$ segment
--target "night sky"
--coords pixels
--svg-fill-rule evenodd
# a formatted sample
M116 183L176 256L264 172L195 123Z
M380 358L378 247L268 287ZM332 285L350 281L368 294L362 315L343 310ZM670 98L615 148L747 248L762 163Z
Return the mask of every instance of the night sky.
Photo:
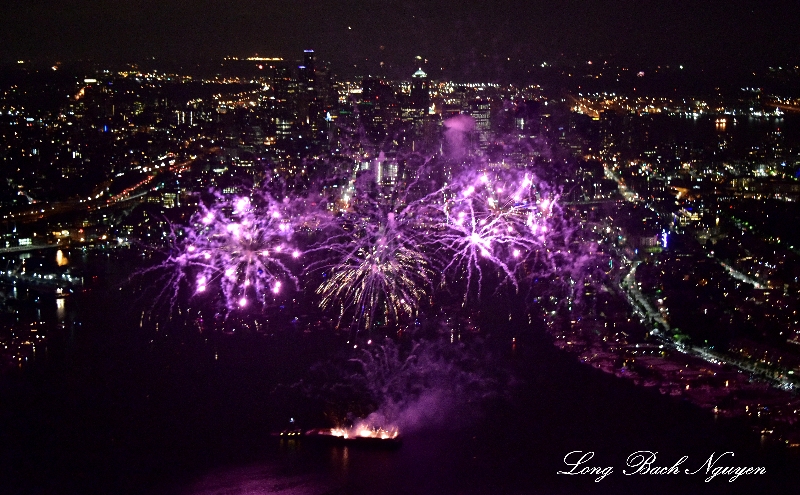
M0 10L0 60L8 62L20 59L44 61L87 59L102 61L138 61L148 57L176 61L193 61L228 55L263 55L298 59L303 48L315 48L320 59L331 61L337 72L375 71L382 60L387 68L405 71L419 64L413 57L429 58L429 65L470 74L479 68L502 71L510 58L529 63L564 56L575 60L611 57L626 63L684 64L719 69L734 65L743 66L800 62L800 9L795 1L706 0L702 1L562 0L512 0L503 2L378 0L365 1L253 0L27 0L23 2L4 2Z

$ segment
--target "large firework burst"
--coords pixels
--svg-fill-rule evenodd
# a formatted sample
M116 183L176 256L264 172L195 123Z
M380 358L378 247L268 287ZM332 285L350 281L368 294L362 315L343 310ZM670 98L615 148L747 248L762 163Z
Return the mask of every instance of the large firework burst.
M473 285L480 296L485 269L491 269L498 273L501 284L510 284L518 288L518 267L541 248L548 230L547 221L550 203L537 188L532 174L523 170L502 170L487 169L477 172L468 170L455 177L452 183L442 191L442 198L437 226L433 231L432 241L443 254L444 263L442 271L447 280L463 278L465 283L464 300L466 301Z
M320 303L323 308L338 307L340 325L347 319L359 328L370 328L375 324L395 322L404 317L414 317L432 286L432 267L424 248L424 227L418 215L419 202L406 205L402 202L382 201L364 195L350 210L343 214L332 217L325 240L309 252L322 254L323 261L309 266L309 272L322 272L324 279L316 291L322 298Z
M263 306L288 283L297 286L298 282L288 266L288 260L300 257L300 252L292 247L291 240L294 229L286 203L279 202L267 195L257 195L253 198L245 196L230 198L218 197L214 205L201 207L200 211L192 217L185 237L180 242L180 254L174 258L182 268L192 270L194 277L194 293L201 296L214 288L221 292L228 309L244 308L251 304Z
M301 290L300 275L310 291L320 296L320 307L337 313L338 324L362 330L411 318L442 289L461 298L464 305L487 289L511 288L518 292L523 282L567 269L573 256L570 221L565 221L557 188L539 178L530 163L512 167L483 160L460 162L427 159L397 175L393 184L377 180L373 169L354 162L351 174L321 178L311 192L274 195L258 192L232 197L216 194L213 202L201 207L175 241L176 250L166 261L175 270L174 285L188 286L197 299L219 295L228 311L261 310L288 287Z

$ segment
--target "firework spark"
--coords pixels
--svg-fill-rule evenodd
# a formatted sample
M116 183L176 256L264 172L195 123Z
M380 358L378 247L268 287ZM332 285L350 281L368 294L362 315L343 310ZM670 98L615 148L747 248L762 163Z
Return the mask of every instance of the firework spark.
M180 254L174 257L180 266L193 272L194 292L197 297L213 289L220 291L228 309L246 308L251 305L261 307L278 294L287 283L297 287L298 281L288 266L289 260L300 257L301 253L291 245L291 240L294 229L291 218L287 216L287 204L278 202L266 195L256 195L255 199L245 196L230 199L219 197L213 205L203 207L192 218L185 236L180 242Z
M321 178L313 193L288 192L280 200L262 191L230 198L217 194L213 203L201 207L180 236L175 236L176 251L166 263L176 271L173 284L189 285L196 298L209 298L218 293L228 311L261 310L288 289L301 289L300 277L320 297L320 307L338 312L338 324L361 330L414 318L441 287L461 297L464 304L490 287L497 291L506 286L518 292L523 282L570 265L569 222L564 220L558 190L536 175L532 166L505 167L474 159L458 163L419 160L420 165L396 175L391 183L381 182L373 169L384 170L386 155L380 154L361 164L354 164L351 175Z
M433 274L431 264L421 247L422 233L414 204L404 207L397 212L390 206L363 198L354 210L346 215L332 218L325 241L310 252L323 252L326 261L316 265L310 265L310 271L323 271L325 279L315 292L323 297L320 304L324 308L338 305L340 326L346 317L351 317L355 327L368 328L377 323L387 323L415 315L432 286Z
M484 271L492 266L500 276L501 283L508 283L519 289L517 268L529 257L542 248L548 227L547 220L549 213L550 200L542 199L531 173L520 170L496 170L488 169L478 172L467 171L456 177L451 185L442 191L442 204L437 227L434 231L434 242L445 256L446 262L441 270L447 279L465 278L466 289L464 295L465 303L473 285L480 296Z

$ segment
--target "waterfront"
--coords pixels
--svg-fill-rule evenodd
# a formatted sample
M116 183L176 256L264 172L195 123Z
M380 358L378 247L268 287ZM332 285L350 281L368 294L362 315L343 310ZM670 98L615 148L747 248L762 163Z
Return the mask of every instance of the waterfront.
M800 216L800 12L786 1L765 6L704 2L701 9L639 2L504 3L502 10L451 2L314 2L139 3L42 2L3 9L6 32L0 58L0 495L498 494L795 494L800 484L800 237L793 229ZM647 464L648 475L625 475Z
M512 373L509 395L451 410L428 427L404 433L404 443L398 451L378 451L277 440L270 435L292 416L307 424L321 419L320 404L281 392L280 384L294 384L308 368L342 347L341 339L324 332L306 333L290 326L274 335L171 333L139 328L138 309L129 292L118 290L91 290L73 299L76 327L51 337L46 358L2 378L0 472L10 493L189 493L541 493L671 493L678 489L691 493L744 493L767 488L773 493L792 493L800 480L800 461L796 452L764 443L739 421L719 419L684 400L675 399L579 363L575 356L557 349L542 328L498 317L507 310L498 303L493 314L485 313L480 324L488 346ZM698 465L714 452L734 451L735 465L766 466L767 475L705 484L698 476L625 477L621 473L626 455L638 450L658 450L660 458L675 460L685 454ZM563 457L572 450L595 450L598 462L615 466L615 475L595 484L591 478L556 475L564 466ZM517 335L516 351L512 351L510 335ZM122 270L116 262L106 268Z

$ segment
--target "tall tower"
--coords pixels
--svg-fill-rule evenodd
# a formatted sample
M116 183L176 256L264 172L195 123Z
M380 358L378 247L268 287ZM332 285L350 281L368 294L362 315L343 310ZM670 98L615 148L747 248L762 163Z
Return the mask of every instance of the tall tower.
M414 109L424 112L421 114L423 115L427 114L430 102L429 89L429 83L427 75L421 68L412 75L411 90L411 102Z
M314 50L304 50L303 65L298 66L298 81L299 85L297 114L301 124L311 124L317 115L318 111L315 104L316 97L315 86L315 62L316 60Z
M295 109L297 105L297 81L293 74L293 70L287 65L277 65L273 82L275 101L275 122L277 139L280 141L288 140L291 136L292 128L296 120L296 114Z
M300 77L304 86L303 89L305 91L314 92L315 76L315 65L316 59L314 50L308 49L304 51L304 64L300 68Z

